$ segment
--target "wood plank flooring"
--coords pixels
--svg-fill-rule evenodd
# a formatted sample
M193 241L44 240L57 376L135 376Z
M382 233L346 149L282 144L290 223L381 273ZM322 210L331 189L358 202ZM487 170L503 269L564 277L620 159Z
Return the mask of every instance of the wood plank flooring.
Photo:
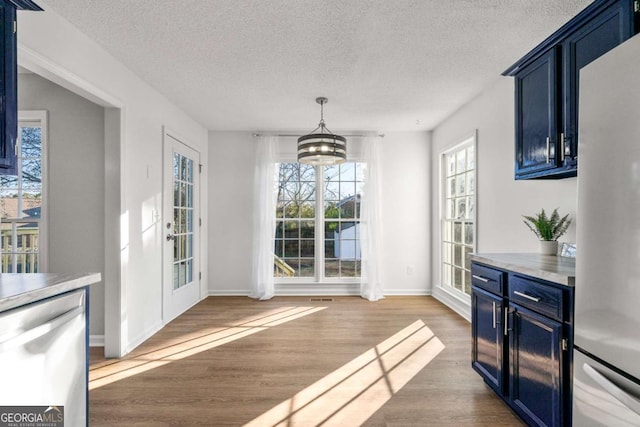
M172 322L125 358L105 360L101 348L92 348L90 356L90 426L97 426L242 426L257 418L265 425L303 425L281 414L268 422L263 421L265 415L284 402L293 408L305 394L300 392L340 369L373 348L418 320L423 321L445 347L425 366L416 364L409 354L398 363L418 372L398 391L393 384L396 368L383 366L387 361L379 359L389 390L394 390L379 408L373 404L381 397L372 387L366 398L340 401L323 413L321 408L316 422L305 421L304 425L427 426L519 426L524 425L470 367L470 324L432 297L389 297L377 302L369 302L357 297L333 297L333 301L310 301L310 297L277 297L269 301L255 301L245 297L209 297ZM364 422L335 421L331 414L334 409L355 406ZM320 390L325 399L344 399L336 393ZM358 395L362 392L352 387L340 395Z

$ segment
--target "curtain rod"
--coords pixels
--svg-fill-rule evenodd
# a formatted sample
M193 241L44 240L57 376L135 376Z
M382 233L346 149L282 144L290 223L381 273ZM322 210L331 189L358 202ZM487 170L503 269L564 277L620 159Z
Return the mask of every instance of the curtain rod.
M267 136L286 137L295 137L297 138L305 135L300 134L280 134L270 135L259 133L253 133L252 136L255 137ZM375 135L353 134L346 134L340 136L349 137L364 137L373 136ZM374 136L376 136L382 138L386 137L385 136L384 134L378 134Z

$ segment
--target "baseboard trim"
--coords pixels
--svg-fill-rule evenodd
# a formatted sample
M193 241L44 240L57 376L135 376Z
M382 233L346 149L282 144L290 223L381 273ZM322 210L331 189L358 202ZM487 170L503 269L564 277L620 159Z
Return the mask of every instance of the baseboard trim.
M471 311L470 302L464 301L458 297L453 295L445 290L439 286L434 286L432 296L436 299L444 304L450 308L462 317L469 322L471 322Z
M385 296L428 296L432 295L431 290L423 289L392 289L383 291Z
M360 296L360 285L356 283L351 284L332 284L324 285L320 284L284 285L276 285L275 296ZM433 292L429 289L391 289L383 291L385 296L431 296ZM235 290L210 290L208 292L208 296L243 296L247 297L251 292L248 290L243 291Z
M89 346L92 347L104 347L105 344L105 340L104 335L90 335L89 338Z
M126 354L130 352L144 342L163 328L164 324L162 322L158 322L138 336L134 339L128 342L126 348Z

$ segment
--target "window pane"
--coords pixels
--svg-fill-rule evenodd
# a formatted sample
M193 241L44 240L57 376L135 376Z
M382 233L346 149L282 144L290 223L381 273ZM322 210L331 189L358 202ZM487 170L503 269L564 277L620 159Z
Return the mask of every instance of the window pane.
M297 239L300 237L299 228L298 226L299 222L297 221L285 221L284 224L284 237L288 239Z
M466 194L466 182L465 175L461 175L456 177L456 193L459 197Z
M340 217L340 210L337 202L325 202L324 213L324 217L328 219L336 219Z
M465 223L465 227L464 225L465 233L464 231L465 236L464 243L468 245L472 245L473 243L473 223Z
M455 245L454 248L454 265L458 266L462 266L463 264L463 259L462 247L460 246Z
M333 239L329 240L327 239L324 246L325 248L325 258L333 258L337 257L335 240Z
M467 217L466 216L466 198L462 197L456 199L456 209L455 218L459 219Z
M466 188L467 194L472 194L474 193L475 179L475 172L471 171L466 174Z
M300 243L300 255L301 257L312 258L314 257L315 251L314 240L301 240Z
M447 199L445 202L445 218L448 219L454 219L455 217L455 210L454 199Z
M455 154L451 155L447 155L446 158L446 176L451 176L455 174Z
M465 171L466 169L466 161L465 150L461 150L456 153L456 173L461 173Z
M284 243L284 256L287 258L299 257L299 241L297 240L285 240Z
M283 240L279 239L278 238L275 242L275 247L274 251L276 256L281 257L285 256L284 255L283 248L284 248L284 244Z
M461 243L462 241L462 225L460 222L456 222L454 223L453 224L453 231L454 229L453 236L453 241L456 243Z
M339 277L340 275L340 264L338 260L325 260L325 276L328 277Z
M355 182L341 182L340 185L340 200L343 204L346 200L355 195Z
M299 265L299 276L302 277L314 277L315 275L315 263L314 259L301 259Z
M474 219L475 211L474 213L475 203L475 198L473 197L468 197L466 201L467 207L466 205L467 210L466 214L466 218L470 219Z
M453 197L455 194L456 183L455 182L455 177L449 177L451 178L447 178L446 189L446 197Z
M467 162L467 170L474 170L475 168L475 147L472 145L467 148L467 156L466 154Z
M332 239L336 238L336 233L339 233L340 227L340 223L338 222L325 222L325 238Z
M355 261L341 261L341 276L344 277L356 277L356 265Z
M315 218L315 202L311 201L306 201L300 204L300 217L303 218Z
M315 222L313 221L301 221L300 224L300 237L302 238L309 239L313 239L315 236Z
M454 287L459 290L463 290L462 283L463 278L462 280L463 275L462 274L462 270L458 269L459 268L455 268L453 269L454 275Z
M340 165L340 179L342 182L347 181L355 181L356 176L355 169L355 164L353 163L344 163Z

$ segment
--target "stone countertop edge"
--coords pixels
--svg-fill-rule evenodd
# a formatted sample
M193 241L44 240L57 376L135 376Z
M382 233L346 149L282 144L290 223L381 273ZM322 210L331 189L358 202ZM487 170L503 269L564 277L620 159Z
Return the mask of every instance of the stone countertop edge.
M543 255L535 253L475 253L470 255L471 260L487 265L507 270L551 282L571 287L575 286L575 258L564 257L551 255Z
M28 273L22 274L8 273L4 273L0 275L0 312L5 311L61 294L67 292L82 288L101 281L101 273L74 273L66 274L44 273Z

